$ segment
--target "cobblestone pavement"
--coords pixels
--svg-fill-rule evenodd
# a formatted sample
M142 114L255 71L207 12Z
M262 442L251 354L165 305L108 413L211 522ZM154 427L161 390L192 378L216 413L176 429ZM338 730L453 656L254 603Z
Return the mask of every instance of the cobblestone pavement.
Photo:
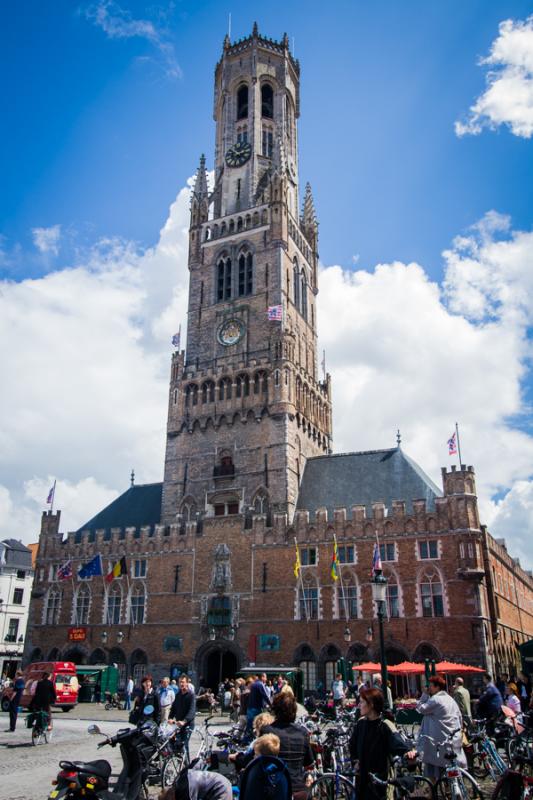
M114 774L122 768L119 749L109 748L96 750L101 737L91 736L87 733L88 724L97 723L103 732L113 735L118 728L127 724L128 712L113 710L107 711L101 706L80 704L68 714L59 712L54 714L54 729L51 741L47 745L31 746L31 731L25 727L25 714L19 715L16 732L7 732L9 721L7 713L0 713L0 800L46 800L52 787L51 782L56 776L60 759L85 760L104 758L110 761ZM204 726L205 715L197 715L196 730L191 740L191 754L195 755L200 744L199 730ZM209 723L224 731L230 724L227 716L212 719ZM490 781L483 781L482 786L484 800L491 797L493 785ZM152 796L157 798L157 787L153 787Z

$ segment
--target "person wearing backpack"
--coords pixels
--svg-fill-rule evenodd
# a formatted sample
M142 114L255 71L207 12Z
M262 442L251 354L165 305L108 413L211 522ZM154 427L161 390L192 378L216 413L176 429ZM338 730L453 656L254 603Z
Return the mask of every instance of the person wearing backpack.
M308 785L306 770L314 765L314 756L310 744L308 732L301 726L295 724L297 709L297 702L292 692L282 692L275 695L272 704L272 709L275 719L273 723L262 728L261 733L275 734L280 740L279 758L285 762L291 777L292 789L295 800L307 797Z
M384 700L382 692L376 688L361 688L360 693L360 707L361 717L356 724L350 739L349 746L351 759L357 765L357 800L375 800L386 797L386 790L371 784L368 776L371 771L383 780L389 779L391 771L391 761L393 756L406 754L410 757L416 756L416 751L410 750L396 729L393 723L383 718Z
M279 758L280 746L280 738L273 734L264 734L256 739L253 743L253 752L255 756L242 773L240 780L240 800L259 800L259 798L268 798L268 800L292 800L292 787L290 774L284 762Z

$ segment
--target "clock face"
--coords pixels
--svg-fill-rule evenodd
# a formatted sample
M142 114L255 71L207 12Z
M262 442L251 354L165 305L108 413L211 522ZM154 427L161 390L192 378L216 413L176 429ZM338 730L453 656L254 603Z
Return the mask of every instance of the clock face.
M245 331L245 325L239 320L235 319L231 319L224 322L219 328L217 336L219 343L225 346L235 345L242 337Z
M226 164L231 167L236 167L241 166L247 162L251 155L252 149L250 143L241 141L230 147L226 153Z

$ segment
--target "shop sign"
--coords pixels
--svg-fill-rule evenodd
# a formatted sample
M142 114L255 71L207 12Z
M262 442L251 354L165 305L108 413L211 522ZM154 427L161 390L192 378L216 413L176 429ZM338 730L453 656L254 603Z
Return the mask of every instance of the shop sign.
M84 627L72 627L68 629L68 639L71 641L85 641L87 637L87 629Z

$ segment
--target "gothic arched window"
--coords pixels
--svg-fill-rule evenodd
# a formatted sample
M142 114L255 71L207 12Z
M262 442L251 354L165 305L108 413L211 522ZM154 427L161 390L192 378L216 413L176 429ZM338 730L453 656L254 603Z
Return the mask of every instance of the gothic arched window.
M57 625L59 622L60 608L62 595L60 590L56 588L51 588L48 595L45 614L45 624L50 625Z
M249 295L252 293L253 281L253 254L244 252L240 254L238 261L238 292L239 296Z
M120 585L114 582L108 590L107 598L106 623L109 624L119 624L121 620L122 592Z
M300 276L297 259L294 259L293 274L294 305L299 309L300 305Z
M391 572L387 576L388 581L387 584L387 610L389 618L396 618L400 617L400 590L396 574Z
M440 617L444 616L443 588L441 579L437 572L431 571L423 574L420 580L420 598L421 602L422 616L427 617Z
M215 396L215 385L213 381L205 381L202 386L202 404L214 402Z
M236 385L236 398L245 397L249 396L250 392L250 382L249 377L246 373L241 375L237 376Z
M307 303L308 299L307 294L307 283L304 269L302 269L301 286L301 313L304 319L307 321L307 311L308 307Z
M247 85L242 85L237 91L237 120L248 118L248 95L249 91Z
M254 394L261 394L267 395L268 391L268 380L266 372L260 371L255 374L254 379Z
M217 297L218 301L229 299L231 298L232 288L232 266L231 259L222 257L218 262L217 267Z
M87 625L89 621L90 591L89 587L86 585L81 585L76 595L75 606L75 610L73 622L74 625Z
M231 399L232 395L232 383L231 378L227 377L223 378L219 381L219 400L227 400Z
M130 622L133 624L142 624L145 620L145 600L146 594L144 584L138 584L131 590L130 599Z
M336 585L338 608L338 617L341 619L356 619L360 616L359 609L359 598L357 578L352 572L343 574L343 586Z
M274 96L272 87L268 84L264 84L261 88L261 106L262 116L268 118L273 119L273 104Z

